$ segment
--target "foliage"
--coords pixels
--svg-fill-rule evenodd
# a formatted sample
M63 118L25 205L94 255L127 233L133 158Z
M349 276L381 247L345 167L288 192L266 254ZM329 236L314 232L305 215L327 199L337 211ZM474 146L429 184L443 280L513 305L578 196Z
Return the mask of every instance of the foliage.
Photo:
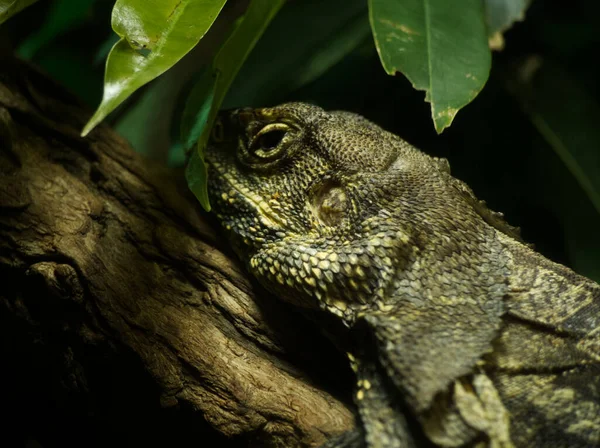
M385 70L392 75L399 71L407 76L415 88L426 91L426 101L430 102L436 130L440 132L451 124L458 110L473 100L486 83L491 61L487 38L486 17L483 0L466 0L458 9L451 3L432 0L368 0L370 22L376 46ZM102 101L82 132L83 137L139 88L169 69L196 45L212 25L227 0L116 0L112 13L112 28L119 37L107 57ZM209 75L200 77L200 83L194 90L183 117L182 130L183 148L188 150L191 139L198 142L198 155L193 159L197 172L187 171L190 186L205 209L210 209L206 192L206 170L203 164L202 152L217 112L237 72L273 17L283 4L284 0L253 0L240 23L215 57ZM350 2L350 8L334 0L324 7L313 3L311 18L343 16L344 26L321 54L313 54L311 64L297 76L291 87L298 87L317 77L363 39L365 25L356 12L364 7L364 2ZM21 48L21 55L31 56L43 40L69 28L72 22L91 0L78 3L77 8L69 8L64 0L55 3L53 18ZM30 0L10 0L5 17L31 4ZM496 21L498 1L488 0L487 19ZM512 17L504 13L497 22L504 26ZM501 0L501 4L514 6L514 0ZM197 120L189 124L185 120Z
M82 132L85 135L136 90L169 69L197 44L213 23L226 0L117 0L113 9L112 22L113 29L120 37L111 50L107 59L104 86L104 94L102 102Z
M185 150L200 139L199 152L193 152L188 181L206 208L201 148L212 119L220 107L268 105L289 100L313 101L325 107L357 111L433 154L450 158L456 174L465 180L495 208L506 212L510 222L522 224L526 238L557 260L570 263L583 273L600 278L600 160L600 136L595 125L600 115L600 72L590 57L600 43L600 4L594 0L574 0L567 5L549 0L466 0L459 3L437 0L294 0L279 10L282 1L252 0L248 10L244 1L226 0L147 1L131 0L80 0L74 8L71 0L0 0L0 36L11 41L20 54L39 64L94 107L101 104L86 131L113 111L107 118L141 152L165 162L183 163ZM102 99L102 71L98 61L107 57L110 46ZM441 137L431 130L431 115L437 132L447 129ZM110 31L111 16L117 39Z
M195 105L196 95L191 94L191 99L186 106L186 110L200 110L199 121L200 127L194 124L188 125L185 120L188 117L193 117L193 113L184 114L183 129L192 129L188 135L183 135L185 146L190 147L197 140L198 149L192 156L192 160L186 172L186 177L191 189L206 210L210 209L206 187L206 169L202 157L202 151L208 140L209 131L231 83L251 50L274 16L283 4L284 0L253 0L241 21L237 23L233 31L214 58L211 70L212 78L199 84L201 91L206 91L208 86L209 94L199 95L199 104ZM199 131L197 135L193 132L196 127Z
M430 102L436 130L440 132L451 124L458 110L475 98L487 80L491 63L490 51L488 47L483 5L480 0L465 0L458 9L455 3L423 0L408 0L401 2L389 0L370 0L370 17L376 46L385 70L392 75L398 71L404 73L415 88L426 92L426 101Z

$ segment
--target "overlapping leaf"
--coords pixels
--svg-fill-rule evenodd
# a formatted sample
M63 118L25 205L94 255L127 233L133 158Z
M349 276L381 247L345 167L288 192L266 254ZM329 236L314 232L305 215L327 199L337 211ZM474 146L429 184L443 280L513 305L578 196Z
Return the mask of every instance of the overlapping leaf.
M213 23L227 0L117 0L113 10L112 21L113 29L121 38L113 47L107 59L103 101L84 129L81 135L86 135L104 118L140 87L169 69L197 44Z
M203 152L209 136L210 130L225 96L232 82L245 60L272 19L283 4L285 0L252 0L242 20L238 22L235 29L219 51L213 61L212 68L206 78L202 79L190 96L191 100L186 106L182 127L184 134L182 139L188 145L197 139L197 150L193 151L186 172L186 177L189 187L206 210L210 210L206 184L206 168L204 164Z
M450 125L457 112L476 97L487 81L491 64L482 0L463 0L458 7L455 2L432 0L369 0L371 25L382 64L389 74L402 73L409 79L415 88L426 92L426 101L430 102L435 127L438 133Z

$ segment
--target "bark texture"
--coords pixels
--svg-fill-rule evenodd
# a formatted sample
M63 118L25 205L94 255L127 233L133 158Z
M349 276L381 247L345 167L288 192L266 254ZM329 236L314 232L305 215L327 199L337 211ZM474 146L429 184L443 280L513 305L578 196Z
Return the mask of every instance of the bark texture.
M33 439L43 446L298 446L315 446L355 425L347 393L349 377L344 361L311 323L252 283L221 241L181 181L183 174L170 171L138 156L111 129L101 127L84 140L78 134L90 113L46 77L13 58L1 57L0 66L0 367L5 396L0 405L13 416L5 422L16 440Z

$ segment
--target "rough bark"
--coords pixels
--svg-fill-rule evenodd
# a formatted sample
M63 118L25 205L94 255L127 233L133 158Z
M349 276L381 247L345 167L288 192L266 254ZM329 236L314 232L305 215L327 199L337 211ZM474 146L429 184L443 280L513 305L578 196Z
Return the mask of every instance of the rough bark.
M46 446L178 446L192 443L196 446L319 446L327 437L350 429L355 421L346 395L348 374L341 356L293 309L275 300L250 281L225 246L181 181L182 174L155 165L136 154L111 129L101 127L84 140L78 135L89 113L52 82L23 63L5 57L0 59L0 286L0 381L6 393L0 405L13 414L5 424Z

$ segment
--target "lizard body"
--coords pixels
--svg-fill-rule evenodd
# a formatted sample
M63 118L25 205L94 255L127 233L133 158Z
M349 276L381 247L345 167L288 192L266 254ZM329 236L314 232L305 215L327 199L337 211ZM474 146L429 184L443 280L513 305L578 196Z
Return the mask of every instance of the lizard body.
M421 446L458 447L600 447L600 285L542 257L521 242L516 231L483 205L465 184L451 176L447 161L430 157L362 117L346 112L327 112L315 106L292 102L274 108L238 110L222 114L206 152L209 171L209 192L216 216L230 235L233 246L252 274L269 290L295 305L334 314L348 327L349 357L357 378L356 400L365 436L342 438L330 446L406 447Z

